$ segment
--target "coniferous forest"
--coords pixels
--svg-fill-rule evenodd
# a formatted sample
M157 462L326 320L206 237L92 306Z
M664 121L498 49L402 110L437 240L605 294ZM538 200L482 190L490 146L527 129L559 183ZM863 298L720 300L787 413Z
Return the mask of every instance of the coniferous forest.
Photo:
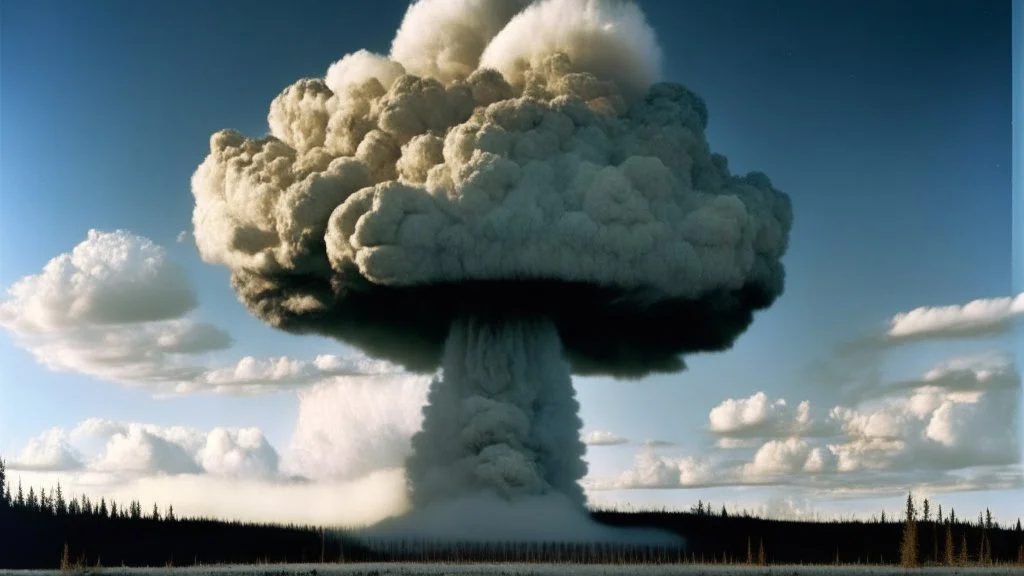
M1024 535L1019 518L1013 526L999 526L988 509L971 519L909 496L901 516L864 521L783 521L713 510L702 502L689 512L645 512L593 511L594 520L610 526L660 528L686 537L686 547L557 543L367 542L344 530L309 526L256 524L177 516L172 507L144 506L139 502L91 501L88 497L65 494L60 485L45 490L10 481L0 460L0 534L4 534L4 546L0 546L0 569L43 569L103 566L183 566L221 564L420 561L469 562L473 561L611 563L848 564L948 565L955 566L1024 564Z

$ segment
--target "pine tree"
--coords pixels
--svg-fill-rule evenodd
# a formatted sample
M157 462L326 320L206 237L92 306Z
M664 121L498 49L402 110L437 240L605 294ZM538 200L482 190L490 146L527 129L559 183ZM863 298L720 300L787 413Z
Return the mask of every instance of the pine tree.
M725 504L724 506L723 504L721 511L721 517L726 518L728 517L728 515Z
M154 503L151 518L154 520L159 520L160 516L157 505L158 504Z
M985 526L983 512L979 511L978 521L977 525L979 528L983 528Z
M943 521L943 513L941 504L939 504L937 508L937 522L941 524Z
M103 517L108 517L108 510L106 505L105 498L101 497L100 506L99 504L98 514Z
M55 506L56 514L61 515L67 515L67 504L65 500L60 482L58 480L56 491L55 500Z
M71 498L68 503L68 515L79 515L81 512L79 503L77 499Z
M119 514L116 502L113 498L110 505L110 517L113 519L117 519Z
M949 516L949 520L952 525L956 525L956 522L955 509L951 508Z
M15 503L18 507L25 507L25 501L22 488L22 483L19 477L18 485L18 489L16 498Z
M10 488L10 484L9 481L5 489L5 493L3 494L3 498L6 503L7 507L12 507L14 504Z
M986 507L985 514L985 528L989 530L993 529L993 521L990 509Z
M704 513L704 505L702 500L699 500L698 503L697 510L697 514L699 515L703 515Z
M944 552L945 564L948 566L953 566L955 558L953 545L952 526L947 523L946 529L945 548Z
M173 505L170 505L166 515L165 518L168 521L174 521L175 519L173 511Z
M36 496L34 491L34 487L30 487L27 496L26 502L26 506L31 510L37 510L37 503Z
M904 530L900 548L900 565L906 567L915 567L918 563L916 511L914 505L912 494L908 494L906 509L906 514Z
M0 510L8 508L10 504L6 495L8 493L7 488L6 471L4 459L0 459Z
M881 513L880 522L883 524L887 523L886 522L886 516L884 508Z
M1022 526L1020 518L1018 518L1016 526L1016 530L1018 533L1022 532Z
M929 499L925 498L922 504L922 519L925 523L930 521L930 506Z

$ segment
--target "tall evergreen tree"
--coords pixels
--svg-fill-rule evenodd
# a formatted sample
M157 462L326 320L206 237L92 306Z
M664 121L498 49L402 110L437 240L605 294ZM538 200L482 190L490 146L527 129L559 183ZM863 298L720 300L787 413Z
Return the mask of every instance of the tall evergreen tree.
M0 458L0 509L4 509L8 508L10 504L6 495L9 493L7 490L6 469L4 460Z
M170 505L167 513L165 519L169 521L173 521L175 520L173 508L173 505Z
M916 512L913 499L912 494L908 494L905 516L905 522L902 540L900 550L900 565L906 567L914 567L918 565L918 544L917 531Z
M25 506L25 501L20 478L19 477L18 485L18 489L16 498L15 502L16 506L21 507Z
M5 492L3 498L7 504L8 507L12 507L14 504L12 497L9 481L5 488Z
M154 520L159 520L160 516L157 505L158 504L154 503L152 511L151 518Z
M37 510L38 505L34 488L30 486L27 496L26 501L26 507L32 510Z
M944 563L948 566L952 566L955 561L955 557L953 543L952 526L947 523L946 530L944 557Z
M55 499L56 497L55 506L55 510L58 515L63 515L67 514L67 504L65 500L60 482L58 481L57 485Z
M989 530L993 529L993 521L990 509L986 507L985 512L985 528Z
M930 521L930 506L929 499L925 498L922 504L922 519L925 523Z
M943 521L943 512L941 504L939 504L937 508L937 522L941 524Z
M955 509L951 507L949 516L949 520L951 524L955 525L956 523Z
M1020 518L1018 518L1016 526L1016 530L1018 533L1022 531L1022 526Z
M102 496L98 510L98 514L104 518L108 516L108 511L106 503L104 498Z
M116 502L113 498L110 505L110 517L114 519L118 518L118 510Z
M80 505L78 499L74 498L70 498L68 504L68 514L72 516L76 516L81 514Z

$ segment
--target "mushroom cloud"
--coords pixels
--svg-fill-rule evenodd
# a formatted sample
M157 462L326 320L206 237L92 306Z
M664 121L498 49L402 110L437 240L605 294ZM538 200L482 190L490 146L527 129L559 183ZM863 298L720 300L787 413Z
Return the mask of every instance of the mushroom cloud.
M209 153L192 177L194 237L203 260L228 267L238 297L259 319L286 332L324 334L415 372L437 372L406 469L413 507L485 492L506 501L553 493L581 508L586 502L578 481L587 473L572 374L635 378L683 369L686 354L726 350L751 325L753 314L781 296L792 210L789 198L762 173L733 175L724 156L712 152L705 137L709 114L703 99L682 85L659 81L661 53L654 33L637 4L620 0L420 0L409 7L387 57L360 49L331 65L323 78L301 78L272 101L268 117L270 135L254 139L226 129L211 136Z

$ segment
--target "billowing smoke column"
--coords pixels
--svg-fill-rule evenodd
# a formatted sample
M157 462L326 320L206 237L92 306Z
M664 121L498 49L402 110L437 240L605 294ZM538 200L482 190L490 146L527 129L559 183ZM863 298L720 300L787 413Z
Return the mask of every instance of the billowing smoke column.
M555 493L580 506L585 501L577 481L586 473L571 373L628 377L683 369L686 353L726 350L751 322L754 311L769 306L783 291L783 265L792 218L790 200L762 174L731 175L724 157L711 152L704 136L709 114L701 98L681 85L657 82L661 56L652 30L635 4L610 0L421 0L410 7L387 57L362 51L341 58L322 79L300 79L272 101L268 118L272 136L252 140L228 129L212 135L209 155L193 175L195 239L204 260L229 266L237 295L261 320L289 332L326 334L414 371L443 370L433 385L407 468L412 501L418 507L466 494L491 493L509 499Z

